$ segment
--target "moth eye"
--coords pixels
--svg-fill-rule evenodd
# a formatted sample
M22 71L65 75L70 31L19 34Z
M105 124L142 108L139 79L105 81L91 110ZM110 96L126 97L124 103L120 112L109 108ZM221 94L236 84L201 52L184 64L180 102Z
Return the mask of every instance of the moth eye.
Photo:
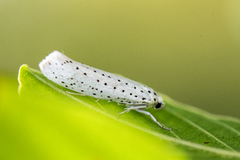
M155 109L157 109L161 108L162 104L160 103L158 103L155 107Z
M156 107L155 105L154 108L160 110L161 110L165 108L165 103L161 102L162 103L157 103Z

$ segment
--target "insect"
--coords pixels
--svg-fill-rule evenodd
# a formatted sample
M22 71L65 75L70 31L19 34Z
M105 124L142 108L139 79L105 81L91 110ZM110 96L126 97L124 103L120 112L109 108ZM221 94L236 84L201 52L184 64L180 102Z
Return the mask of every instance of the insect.
M157 94L152 88L150 88L132 80L122 77L113 74L99 69L94 68L89 66L75 61L69 58L63 54L57 51L53 51L43 60L38 64L44 76L45 76L50 80L64 87L77 92L81 94L93 97L99 99L118 102L118 104L125 104L126 106L125 110L118 115L120 115L131 110L135 110L136 111L147 115L151 117L158 125L167 130L172 130L165 127L157 121L155 117L149 112L144 110L150 107L160 110L165 108L165 104L163 101L162 97Z

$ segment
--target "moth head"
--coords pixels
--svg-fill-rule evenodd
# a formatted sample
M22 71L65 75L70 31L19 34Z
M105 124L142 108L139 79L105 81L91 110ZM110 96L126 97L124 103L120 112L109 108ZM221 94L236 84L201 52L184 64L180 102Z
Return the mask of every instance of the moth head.
M161 110L165 108L165 102L164 104L163 100L161 96L158 97L158 103L154 106L154 110L155 109Z

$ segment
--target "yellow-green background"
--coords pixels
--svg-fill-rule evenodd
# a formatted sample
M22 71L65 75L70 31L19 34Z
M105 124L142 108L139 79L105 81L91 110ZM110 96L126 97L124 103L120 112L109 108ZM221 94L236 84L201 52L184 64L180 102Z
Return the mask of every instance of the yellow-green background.
M239 70L240 66L240 0L204 0L200 1L184 0L179 1L163 0L85 0L71 0L65 1L51 0L47 1L39 0L0 0L0 74L14 77L17 84L17 73L20 65L26 63L31 67L38 69L38 63L48 54L54 50L64 51L66 55L77 61L111 72L121 74L134 80L142 82L158 91L162 92L179 101L193 105L213 113L228 115L239 117L240 74Z

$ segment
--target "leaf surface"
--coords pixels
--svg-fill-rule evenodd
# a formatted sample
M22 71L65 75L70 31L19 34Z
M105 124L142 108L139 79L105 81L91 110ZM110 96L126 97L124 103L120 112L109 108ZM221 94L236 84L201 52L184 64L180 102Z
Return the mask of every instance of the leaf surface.
M67 151L78 157L80 155L87 158L91 155L96 156L102 155L104 159L110 159L118 157L121 151L120 159L143 158L186 159L189 157L192 159L240 159L240 124L238 119L227 117L214 115L191 106L186 105L175 101L165 95L161 94L166 104L166 109L159 111L152 109L148 109L164 126L172 128L172 131L164 130L151 120L148 116L132 111L124 114L117 118L117 115L124 110L125 105L119 105L113 101L109 103L104 100L98 100L92 97L69 94L66 89L50 81L39 72L30 68L26 65L21 65L19 72L19 90L21 97L28 106L24 114L34 114L33 119L37 121L37 127L33 128L35 136L40 136L43 143L49 142L49 137L56 135L55 139L50 141L56 149L54 151L51 147L43 149L50 152L56 153L61 149L65 151L63 144L70 147ZM49 136L38 134L38 130L44 130ZM80 154L76 153L79 149L83 152ZM33 120L29 125L33 127Z

